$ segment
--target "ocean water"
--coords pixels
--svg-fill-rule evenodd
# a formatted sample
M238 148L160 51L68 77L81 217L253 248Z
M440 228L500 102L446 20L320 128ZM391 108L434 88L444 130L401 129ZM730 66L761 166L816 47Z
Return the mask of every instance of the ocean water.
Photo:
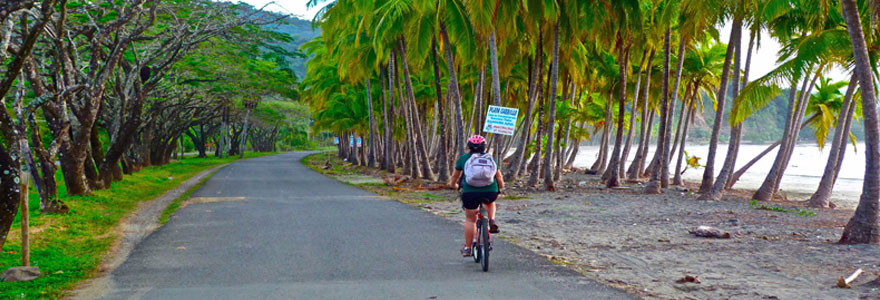
M800 144L795 147L794 153L786 170L780 186L780 191L788 196L788 200L808 200L809 196L816 190L823 174L830 150L830 146L826 146L822 151L816 144ZM865 169L864 143L858 143L855 152L852 144L848 144L843 164L834 187L831 200L841 208L855 208L861 193ZM746 172L736 184L734 188L751 189L757 189L764 181L774 161L779 148L777 147L766 155ZM589 168L598 156L599 145L582 145L576 158L574 166L580 168ZM735 171L766 149L770 145L762 145L742 144L740 148ZM709 145L688 145L684 148L690 155L700 157L700 164L705 164L708 152ZM704 168L688 168L682 176L684 180L694 182L701 182ZM719 144L716 154L715 167L716 176L720 170L727 153L727 144ZM633 145L625 167L629 167L629 162L634 158L637 145ZM656 145L651 145L648 159L652 158ZM672 161L670 172L674 172L676 156Z

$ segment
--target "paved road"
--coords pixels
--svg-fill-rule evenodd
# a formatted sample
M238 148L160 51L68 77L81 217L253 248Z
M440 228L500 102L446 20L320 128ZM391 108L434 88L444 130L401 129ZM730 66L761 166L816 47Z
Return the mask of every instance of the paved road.
M179 210L170 221L139 244L125 263L111 273L112 288L104 299L551 299L629 299L633 297L589 280L575 272L559 267L528 251L499 240L494 248L490 272L485 273L470 259L463 259L458 252L463 237L459 225L415 208L379 197L369 192L337 182L303 166L299 161L307 153L289 153L233 163L218 172L192 197L202 197L220 202L191 204Z

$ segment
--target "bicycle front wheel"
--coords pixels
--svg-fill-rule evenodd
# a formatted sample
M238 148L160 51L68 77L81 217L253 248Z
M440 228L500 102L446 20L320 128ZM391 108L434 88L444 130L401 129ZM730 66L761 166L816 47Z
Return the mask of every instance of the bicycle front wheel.
M481 257L481 264L483 272L487 272L489 268L489 255L490 245L488 223L485 219L480 226L480 233L481 245L480 249Z

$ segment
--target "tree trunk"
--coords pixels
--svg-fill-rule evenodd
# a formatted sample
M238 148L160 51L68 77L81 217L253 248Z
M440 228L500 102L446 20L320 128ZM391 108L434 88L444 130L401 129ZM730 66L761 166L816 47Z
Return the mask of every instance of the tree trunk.
M536 92L538 95L538 113L537 126L535 138L536 142L535 152L526 171L530 174L527 183L526 187L533 187L538 183L542 148L541 138L544 133L544 124L543 120L544 116L544 105L545 97L540 83L538 83L538 89Z
M717 201L722 198L724 187L728 181L730 175L734 168L737 154L738 145L742 132L742 124L740 123L731 127L727 153L721 170L711 189L699 197L700 200L706 200ZM738 97L740 89L740 73L742 61L741 48L741 28L733 30L739 31L736 39L733 40L735 48L735 66L733 70L733 100Z
M573 116L569 116L565 129L564 135L562 139L565 145L560 151L559 146L557 149L558 153L557 158L557 168L553 178L558 181L561 177L563 169L567 163L566 157L568 153L565 149L571 149L570 140L570 134ZM570 88L570 102L572 107L575 107L575 101L576 87L573 80L571 81Z
M417 159L421 168L422 178L428 180L435 180L434 175L429 160L424 137L421 128L421 124L413 90L408 64L406 58L405 45L405 41L403 37L401 37L398 42L399 54L401 58L401 63L403 68L406 92L412 115L411 116L415 130L415 145L417 153Z
M251 108L249 107L246 111L243 127L241 135L239 150L240 150L239 154L239 158L243 158L244 155L247 138L248 127L249 123L249 117L251 112ZM372 110L371 112L370 111L372 117ZM371 129L372 131L372 126Z
M455 148L454 156L456 158L464 153L464 142L465 138L464 131L464 127L460 89L455 70L454 63L454 58L452 53L451 46L445 26L445 22L440 21L440 33L443 40L444 48L449 76L451 89L448 92L453 94L453 104L455 108L455 115L454 120L456 125Z
M614 96L613 92L609 92L609 98L606 105L605 118L603 124L603 132L600 144L600 149L599 156L591 169L597 174L602 174L603 177L607 166L608 154L608 147L612 128L611 125L613 121L613 104Z
M440 143L437 156L438 158L438 182L446 183L449 179L449 161L447 153L447 143L448 137L446 129L446 121L444 109L447 101L443 101L442 92L442 88L440 82L440 73L437 56L436 37L432 41L431 49L434 74L434 81L435 85L438 111L435 114L435 119L439 118Z
M670 152L670 146L674 147L674 141L671 145L671 127L673 119L674 108L674 104L678 97L679 88L683 71L683 63L686 55L685 50L688 39L686 35L681 35L680 38L678 51L679 55L674 82L671 91L669 107L670 112L668 113L665 140L663 152L664 151L662 158L664 159L661 169L661 187L666 189L669 185L669 169L671 153L675 151ZM680 120L684 111L682 110L679 114L679 118Z
M383 83L387 82L387 88L383 88L383 97L384 101L383 108L383 114L385 142L386 146L384 151L383 168L387 171L393 173L395 172L394 155L393 126L392 122L394 121L392 114L394 109L389 109L389 106L393 107L394 86L392 73L393 61L393 51L389 56L388 72L384 74L387 78Z
M639 140L639 145L636 151L636 155L631 163L630 167L627 171L627 178L630 180L637 180L642 172L647 151L650 140L651 130L648 126L652 124L653 118L653 112L649 112L648 107L648 102L652 72L651 63L655 54L655 50L652 49L647 62L647 72L645 78L645 85L641 113L642 111ZM638 99L635 99L634 103L638 103Z
M681 136L680 145L678 150L678 154L676 166L672 184L679 186L683 185L681 174L682 170L682 165L684 157L685 147L688 133L689 125L692 121L693 115L694 117L695 108L691 107L691 105L687 105L687 112Z
M554 191L555 189L551 160L553 156L553 145L555 122L555 113L557 85L559 69L559 53L558 38L559 25L558 20L554 27L553 50L551 64L551 84L549 94L549 115L547 135L546 152L544 160L544 188L549 191Z
M498 66L497 43L495 35L495 30L494 27L488 38L490 54L489 56L492 78L492 103L496 106L501 106L501 94L499 73ZM503 153L498 153L500 141L503 140L502 136L493 133L493 141L491 145L495 152L496 161L498 170L502 169L503 161L504 157Z
M614 147L609 165L606 171L607 175L606 187L612 188L620 186L619 178L620 166L625 163L625 158L621 159L620 155L622 150L625 114L626 91L627 81L627 74L629 67L629 45L625 46L621 45L620 47L619 60L620 58L619 69L620 77L619 79L620 91L618 99L618 108L617 127ZM621 40L620 43L627 43Z
M0 164L4 169L0 176L0 190L2 190L0 201L0 249L2 249L9 231L17 213L20 203L20 188L18 183L20 172L20 163L18 159L13 159L12 156L17 156L17 152L13 149L5 149L5 147L0 147ZM11 148L17 148L14 144Z
M619 174L625 175L625 167L632 145L632 139L635 126L637 106L639 95L642 76L642 67L645 63L646 58L648 53L648 49L645 49L642 56L636 78L633 95L633 100L631 106L631 113L629 127L621 158Z
M752 166L765 156L771 151L781 144L782 140L778 140L770 145L764 150L743 166L735 172L734 172L729 181L726 188L728 189L732 188L741 176Z
M672 140L672 148L670 152L673 156L676 151L682 128L682 123L685 118L684 116L687 114L686 102L683 100L681 103L679 111L679 118L674 137ZM689 86L687 91L686 89L686 95L690 93Z
M532 70L530 78L528 96L528 105L524 117L524 121L520 129L524 132L519 138L505 177L509 182L514 182L520 173L522 161L526 160L527 147L529 140L531 127L534 122L533 117L533 113L537 96L537 91L540 84L543 56L541 44L539 39Z
M662 164L666 162L666 158L662 156L664 152L666 141L664 137L666 136L667 126L669 99L669 74L670 52L670 46L671 30L667 27L664 40L664 64L661 105L660 128L658 138L658 144L656 149L657 153L661 155L658 159L658 164L653 168L650 181L645 188L645 192L649 194L661 194L661 179L659 174L663 169Z
M227 141L228 131L229 131L228 124L228 107L224 107L223 110L221 123L220 141L218 144L218 158L224 158Z
M713 186L715 174L714 171L714 165L718 141L718 137L721 129L727 93L729 75L734 52L735 42L740 40L742 24L742 18L738 16L734 18L733 27L728 45L720 83L716 98L717 102L716 112L710 139L709 150L702 179L701 186L699 190L701 194L709 192Z
M371 94L370 82L370 78L366 78L366 90L368 106L369 114L369 141L367 159L367 166L371 168L376 168L376 157L375 148L377 144L375 123Z
M838 161L839 156L846 154L840 151L842 145L846 144L847 135L850 131L845 124L851 119L851 115L855 107L851 102L858 79L855 74L853 74L846 92L843 103L840 110L833 138L828 160L817 190L811 197L808 202L808 206L819 208L830 206L830 197L837 174L840 168Z
M862 105L865 130L866 150L866 166L862 194L855 213L846 226L839 243L848 244L868 243L873 244L880 244L880 127L878 127L878 117L872 72L872 67L869 59L855 0L843 0L843 14L847 24L856 63L855 72L858 75L862 100Z
M636 171L639 173L638 177L649 177L653 168L653 163L651 168L645 168L646 159L648 156L648 152L654 123L654 119L656 115L656 111L650 111L648 119L648 124L646 138L645 142L646 146L643 150L642 158Z
M774 195L778 191L779 185L790 161L799 137L800 130L798 130L793 132L793 136L789 143L788 147L786 151L785 159L781 165L780 171L777 176L774 182L773 191ZM803 121L804 115L809 102L810 95L819 77L822 73L823 68L820 66L807 89L802 92L800 110L796 115L797 119L793 124L797 124Z
M789 116L785 128L783 137L780 145L781 145L773 165L764 182L754 194L751 198L761 201L768 201L775 195L777 186L776 180L780 178L779 174L783 169L783 163L785 163L788 149L792 139L795 139L795 132L800 131L793 128L798 119L798 114L802 114L801 107L805 106L805 102L797 98L797 85L794 81L790 94L789 108L792 110L787 113ZM802 91L805 91L810 78L805 75Z
M405 45L405 40L401 37L398 44L399 52L401 59L401 63L403 67L405 87L411 113L410 117L412 119L415 136L415 155L421 169L421 177L428 180L435 180L434 175L429 160L424 135L422 131L420 119L413 91L409 68L406 58Z

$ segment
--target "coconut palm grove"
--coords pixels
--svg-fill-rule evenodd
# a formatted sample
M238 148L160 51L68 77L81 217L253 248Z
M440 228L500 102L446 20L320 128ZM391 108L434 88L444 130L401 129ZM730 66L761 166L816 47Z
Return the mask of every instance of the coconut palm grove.
M682 183L681 173L686 164L688 125L710 105L714 115L697 200L719 200L750 165L735 169L736 164L776 153L772 167L751 199L768 202L777 193L802 128L811 127L819 145L830 143L830 153L819 187L808 201L810 207L834 206L829 200L849 140L853 119L863 121L866 159L863 191L854 214L840 238L840 243L880 243L880 191L874 86L877 67L870 60L880 2L865 1L438 1L332 1L312 20L323 34L301 48L312 57L302 84L303 98L314 112L315 126L341 136L337 153L349 161L438 182L448 181L453 160L465 151L464 142L469 135L481 134L488 105L519 108L516 134L492 136L492 149L502 162L506 182L522 181L525 186L553 191L562 171L571 168L583 140L596 140L600 145L598 158L585 172L599 174L608 188L647 179L643 193L656 194ZM738 150L752 116L779 97L784 98L784 127L767 150L756 157L739 157ZM761 77L750 76L752 58L763 37L781 43L776 68ZM363 136L367 142L364 148L352 148L348 136ZM826 76L836 69L843 70L849 81L834 81ZM731 26L727 41L719 38L725 24ZM725 160L715 159L722 150ZM632 162L625 159L635 152Z
M880 126L876 88L880 50L880 0L311 0L237 3L209 0L25 0L0 2L0 165L0 299L311 299L576 298L587 299L876 299L880 274ZM498 172L491 180L500 193L491 267L483 255L483 272L459 259L469 256L474 219L456 180L469 165L475 135L483 136ZM495 206L483 201L489 224L496 225Z

